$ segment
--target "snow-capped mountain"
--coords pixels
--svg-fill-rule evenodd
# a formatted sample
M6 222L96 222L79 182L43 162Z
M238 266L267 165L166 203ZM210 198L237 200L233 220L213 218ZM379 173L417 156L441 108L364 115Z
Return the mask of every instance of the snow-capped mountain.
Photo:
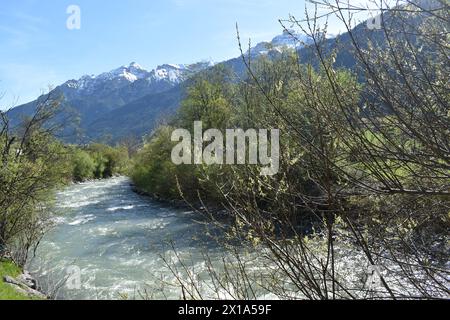
M118 68L108 72L106 72L96 76L94 75L83 75L80 79L76 80L70 80L65 83L67 87L79 90L80 91L89 91L93 90L100 85L105 82L112 81L123 82L123 85L137 81L137 80L145 78L149 76L149 72L144 69L136 63L132 62L129 66L122 66Z
M85 75L77 80L70 80L63 84L67 89L74 89L78 93L88 94L96 91L107 85L115 90L121 87L125 87L136 82L142 81L138 87L150 86L159 82L165 82L168 84L177 84L185 80L191 75L212 65L210 62L203 62L189 65L167 64L159 66L153 70L148 71L135 62L133 62L126 66L122 66L113 70L97 75Z
M269 42L260 42L254 47L250 49L250 54L253 56L257 56L266 55L272 53L279 53L286 49L299 49L306 45L310 44L313 41L309 37L303 34L296 33L294 30L284 30L282 34L275 37Z
M280 47L299 48L305 45L305 44L309 44L311 43L311 39L307 36L303 34L296 33L295 30L284 30L282 34L277 36L272 39L271 44L276 47Z
M257 45L250 49L250 54L255 57L266 55L275 55L281 53L287 49L293 49L298 50L313 43L313 40L308 36L304 34L296 32L295 30L284 30L282 34L276 36L269 42L261 42L257 44ZM337 37L333 34L325 34L326 39L330 39Z
M186 72L188 68L187 69L185 65L167 64L163 64L165 65L159 66L151 72L151 76L148 81L154 80L158 81L165 80L178 83L182 81L184 77L184 73Z
M177 86L194 74L211 66L211 62L202 62L186 65L166 64L159 66L153 70L148 71L137 63L131 63L97 75L85 75L78 79L69 80L55 88L50 95L63 97L62 104L65 114L70 115L64 118L79 119L79 124L72 121L73 125L85 132L93 130L89 126L110 113L146 96L155 95L166 92ZM14 122L20 123L21 115L32 113L40 98L34 101L15 108L10 113ZM70 135L70 125L65 125L65 131Z
M97 75L85 75L78 79L72 79L56 87L51 94L63 97L62 104L63 115L60 120L67 121L64 125L63 139L68 142L115 141L128 136L140 137L151 132L159 122L170 119L179 107L187 91L190 81L185 81L204 70L208 73L213 65L210 61L191 64L163 64L149 71L135 62L131 63ZM288 48L297 50L306 63L313 55L308 51L311 40L306 36L290 31L286 31L267 42L262 42L250 49L250 54L255 57L266 56L270 59L275 58ZM13 125L18 125L24 115L32 115L41 98L13 109L9 113ZM220 65L232 71L236 77L246 77L246 67L240 56L219 63Z

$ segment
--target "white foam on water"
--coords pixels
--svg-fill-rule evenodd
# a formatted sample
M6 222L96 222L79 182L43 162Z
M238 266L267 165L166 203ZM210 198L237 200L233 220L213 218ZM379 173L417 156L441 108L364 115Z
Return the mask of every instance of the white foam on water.
M67 224L72 226L84 224L89 222L95 219L95 216L91 214L90 215L86 215L81 217L76 217L76 219L71 222L67 223Z
M108 235L117 235L118 233L115 229L106 227L99 227L97 228L91 229L89 233L95 235L107 236Z
M57 207L60 208L78 208L94 204L97 204L101 201L99 200L86 200L84 201L79 201L75 202L71 201L64 202L58 205Z
M146 260L145 258L134 258L130 259L121 259L120 264L122 266L133 266L135 267L143 264L147 261Z
M112 207L105 210L112 212L120 210L131 210L136 207L133 205L129 205L125 206L122 206Z

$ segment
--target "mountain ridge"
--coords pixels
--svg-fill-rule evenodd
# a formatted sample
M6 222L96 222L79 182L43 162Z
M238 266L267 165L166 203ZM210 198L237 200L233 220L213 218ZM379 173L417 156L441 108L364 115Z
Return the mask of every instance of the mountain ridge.
M160 65L149 71L134 61L128 64L97 75L84 75L78 79L70 79L54 88L49 94L63 97L64 113L71 113L80 122L72 125L66 125L62 139L67 142L86 142L98 140L108 136L114 141L128 134L143 135L153 128L155 121L168 114L174 113L184 93L184 87L180 85L196 74L215 66L211 61L202 61L190 64L178 64L168 63ZM276 36L269 42L261 42L251 49L251 55L255 57L279 53L286 48L297 49L304 45L292 39L286 31ZM134 122L128 130L117 130L113 128L118 121L112 121L118 115L123 118L129 118L126 111L134 112L138 108L140 113L148 115L147 125L141 124L136 128ZM22 117L31 114L43 96L35 100L11 109L8 113L15 125L19 124ZM232 58L218 64L224 64L241 73L244 69L240 58ZM303 41L308 42L307 38L299 35Z

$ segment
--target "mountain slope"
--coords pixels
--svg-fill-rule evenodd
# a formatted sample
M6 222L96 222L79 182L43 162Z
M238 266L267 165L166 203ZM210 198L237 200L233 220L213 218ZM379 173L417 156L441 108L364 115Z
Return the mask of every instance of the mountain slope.
M184 85L177 85L172 89L140 98L120 108L118 108L108 113L91 123L88 128L88 140L93 140L100 139L107 142L113 142L129 136L140 137L150 133L158 124L169 119L174 115L180 104L185 91Z
M133 61L129 66L123 66L96 76L92 75L86 75L77 80L72 79L60 85L49 93L54 98L63 96L60 119L64 119L64 127L63 140L70 142L78 142L82 140L94 140L99 137L88 133L88 129L91 124L109 113L145 96L157 94L170 90L194 74L209 67L210 62L204 62L188 65L165 64L151 71L147 71ZM17 107L7 112L13 126L18 125L23 117L33 113L38 103L46 98L42 96L34 101ZM110 130L115 131L111 126Z

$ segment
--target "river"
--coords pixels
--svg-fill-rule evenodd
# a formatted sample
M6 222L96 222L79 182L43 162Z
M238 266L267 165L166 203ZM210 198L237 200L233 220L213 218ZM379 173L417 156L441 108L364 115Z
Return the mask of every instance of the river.
M127 178L119 177L110 179L72 185L57 193L55 207L54 226L43 238L27 268L38 281L42 289L57 299L179 299L183 297L177 278L167 266L175 267L177 276L186 279L185 265L197 283L201 283L199 290L202 298L233 298L234 294L229 289L223 290L214 286L208 271L209 267L219 274L223 271L223 257L227 262L227 270L239 269L236 258L211 239L210 234L220 235L210 224L202 223L202 216L190 210L173 208L134 193ZM348 287L360 286L365 277L364 268L367 262L363 254L344 242L336 244L336 272L343 272ZM251 278L260 281L273 281L277 267L266 263L262 249L254 250L239 248L239 262L244 261L246 271L254 274ZM390 272L384 271L384 277L400 292L406 288L414 292L409 283L391 272L397 267L388 265ZM259 286L254 286L253 292L258 299L273 299L278 297ZM283 279L283 290L288 290L285 275L280 274L278 279ZM303 298L293 286L290 296ZM321 248L319 240L316 248ZM177 251L175 256L172 244ZM310 249L316 247L310 243Z
M55 225L43 238L34 257L28 267L43 288L52 292L59 299L102 299L141 298L146 291L146 297L165 299L181 299L180 290L175 286L160 290L162 281L174 284L175 280L161 256L175 256L168 243L173 242L181 256L188 258L197 269L204 267L203 250L207 250L213 257L222 255L220 249L205 237L205 225L195 221L200 217L192 211L172 208L134 193L127 178L118 177L106 180L74 184L57 193Z

